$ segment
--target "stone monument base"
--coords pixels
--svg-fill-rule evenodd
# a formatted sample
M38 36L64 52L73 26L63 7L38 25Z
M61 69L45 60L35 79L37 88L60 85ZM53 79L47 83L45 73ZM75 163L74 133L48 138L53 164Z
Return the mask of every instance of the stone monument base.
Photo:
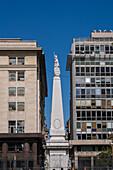
M47 170L66 170L70 168L69 155L69 144L67 140L66 142L65 138L63 141L58 141L57 139L57 141L53 139L52 139L48 141L47 140L46 149L46 161L45 165L46 163L45 168Z

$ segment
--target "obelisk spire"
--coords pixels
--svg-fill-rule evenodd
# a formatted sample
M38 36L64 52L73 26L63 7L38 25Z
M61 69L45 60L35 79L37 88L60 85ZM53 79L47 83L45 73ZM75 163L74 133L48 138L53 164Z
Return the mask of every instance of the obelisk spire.
M54 60L55 58L54 65L54 72L55 76L58 76L59 78L60 74L60 71L59 64L58 60L57 55L54 54Z
M60 72L59 64L58 60L57 55L54 55L54 60L55 58L54 65L54 73L55 75L53 79L53 89L52 104L51 119L50 135L50 136L53 140L53 137L59 137L61 138L65 136L64 124L63 109L62 98L61 87Z

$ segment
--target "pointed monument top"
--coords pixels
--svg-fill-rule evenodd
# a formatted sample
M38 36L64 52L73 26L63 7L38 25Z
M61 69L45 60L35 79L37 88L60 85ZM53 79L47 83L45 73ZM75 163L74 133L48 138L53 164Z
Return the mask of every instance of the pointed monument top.
M55 76L59 77L60 75L60 71L59 64L58 60L57 55L54 54L54 60L55 58L54 65L54 72Z
M54 54L54 60L55 58L54 65L54 73L55 75L53 79L53 89L52 104L51 119L50 135L51 139L55 138L56 137L61 139L63 138L64 140L65 133L64 124L63 109L62 97L61 88L60 72L59 64L58 60L57 55Z

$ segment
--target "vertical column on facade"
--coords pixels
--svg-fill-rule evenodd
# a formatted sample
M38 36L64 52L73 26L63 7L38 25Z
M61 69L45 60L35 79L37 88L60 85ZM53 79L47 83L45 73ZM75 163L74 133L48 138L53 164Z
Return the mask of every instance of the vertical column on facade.
M33 166L34 170L35 170L36 167L37 169L37 142L35 142L35 144L34 142L32 146L33 152Z
M95 169L94 168L94 157L92 155L91 160L91 170Z
M30 148L29 143L25 143L25 150L24 148L25 154L25 158L24 158L26 162L26 166L28 169L29 158L29 154Z
M78 155L75 155L75 170L78 170Z
M8 147L7 143L3 143L2 148L2 152L3 152L2 156L3 160L3 170L6 170L7 168L7 157Z
M76 140L76 108L75 103L76 99L75 86L75 65L74 54L72 57L72 100L73 98L72 105L72 109L73 107L72 115L73 113L72 118L74 123L73 124L73 132L72 130L73 134L73 140Z

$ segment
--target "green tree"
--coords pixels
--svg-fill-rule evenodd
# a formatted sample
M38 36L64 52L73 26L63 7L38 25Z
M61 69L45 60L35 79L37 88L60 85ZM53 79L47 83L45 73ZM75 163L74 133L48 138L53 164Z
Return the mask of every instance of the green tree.
M102 152L97 155L95 159L95 163L97 167L102 167L106 169L108 167L112 167L112 154L111 156L112 152L112 148L111 144L108 148L104 148Z

